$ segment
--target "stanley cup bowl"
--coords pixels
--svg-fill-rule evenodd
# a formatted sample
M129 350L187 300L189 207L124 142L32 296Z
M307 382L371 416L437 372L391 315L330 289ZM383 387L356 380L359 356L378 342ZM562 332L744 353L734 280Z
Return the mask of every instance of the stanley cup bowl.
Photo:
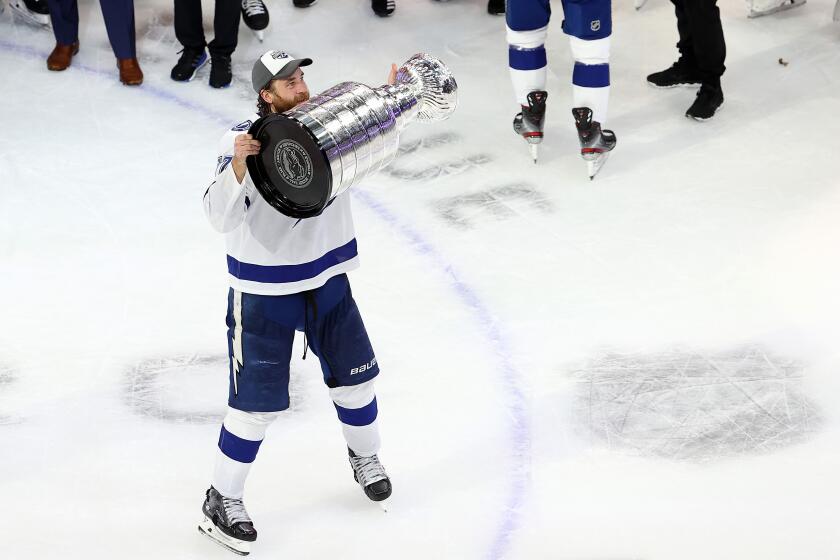
M421 53L413 56L398 69L396 83L373 88L356 82L345 82L337 85L284 113L274 113L258 119L248 132L261 142L260 154L247 157L246 163L252 179L263 198L276 209L286 215L297 218L305 218L319 215L333 199L354 185L388 165L396 155L401 131L412 121L430 122L447 119L457 107L457 85L449 69L438 58Z

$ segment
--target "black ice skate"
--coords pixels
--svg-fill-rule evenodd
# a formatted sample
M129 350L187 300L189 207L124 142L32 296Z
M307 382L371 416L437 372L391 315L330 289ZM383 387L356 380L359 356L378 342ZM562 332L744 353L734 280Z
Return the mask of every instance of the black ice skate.
M392 15L395 10L395 0L371 0L371 5L372 9L377 16L384 17L388 17Z
M16 16L20 17L28 23L39 26L46 27L50 27L50 18L48 5L46 0L9 0L9 5Z
M546 91L533 91L527 94L528 106L522 106L522 111L516 115L513 121L513 126L515 133L521 136L528 142L532 158L536 164L538 157L538 145L543 141L543 131L545 116L547 93Z
M748 3L748 17L751 18L759 17L794 8L805 4L807 0L750 0Z
M239 555L248 555L250 551L250 543L256 541L257 533L241 499L233 499L222 496L212 485L206 492L206 498L202 508L205 518L198 526L199 532L207 536L222 546Z
M242 18L246 26L253 31L254 31L259 41L263 43L264 37L264 31L267 27L269 23L269 14L263 0L242 0L241 6Z
M382 502L390 497L392 490L392 486L390 481L384 468L376 455L369 457L364 457L358 456L348 447L349 461L354 473L354 478L360 485L369 499L375 502L379 502L383 509L387 511L386 507Z
M593 121L591 108L583 107L571 109L575 120L581 147L581 156L587 163L589 176L592 180L606 161L610 151L614 149L616 142L615 134L610 130L602 130L600 123Z

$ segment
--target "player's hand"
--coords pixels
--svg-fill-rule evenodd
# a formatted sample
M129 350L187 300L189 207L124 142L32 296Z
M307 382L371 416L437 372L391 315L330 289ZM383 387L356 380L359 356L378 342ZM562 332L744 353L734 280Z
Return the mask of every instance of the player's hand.
M395 85L396 83L397 69L397 65L392 63L390 71L388 76L388 80L387 81L388 85Z
M258 155L260 150L261 145L259 141L254 139L252 135L248 134L241 134L235 137L234 148L234 161L244 165L247 156L252 155Z

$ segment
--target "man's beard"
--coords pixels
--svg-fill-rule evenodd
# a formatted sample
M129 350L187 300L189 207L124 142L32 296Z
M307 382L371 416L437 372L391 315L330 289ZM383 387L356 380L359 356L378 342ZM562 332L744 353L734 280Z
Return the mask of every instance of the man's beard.
M273 103L273 107L276 112L281 113L289 110L306 101L310 98L309 92L304 92L296 95L293 100L287 100L279 99L279 97L275 96L277 100Z

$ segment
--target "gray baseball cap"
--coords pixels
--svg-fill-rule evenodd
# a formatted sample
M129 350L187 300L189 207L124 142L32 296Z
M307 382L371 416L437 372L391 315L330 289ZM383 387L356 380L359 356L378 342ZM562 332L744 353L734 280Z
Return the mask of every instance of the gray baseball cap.
M296 58L286 52L277 50L270 50L265 53L255 62L252 72L252 81L253 89L258 93L273 79L285 79L292 75L298 67L312 64L312 60L308 58Z

